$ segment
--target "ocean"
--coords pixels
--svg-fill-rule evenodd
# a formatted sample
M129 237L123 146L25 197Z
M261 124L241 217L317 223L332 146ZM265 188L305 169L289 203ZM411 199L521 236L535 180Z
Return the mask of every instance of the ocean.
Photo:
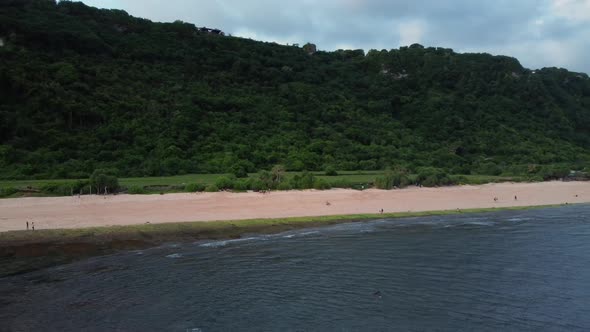
M475 214L395 219L382 219L306 229L271 235L249 235L234 240L168 244L145 250L123 252L0 279L0 331L398 331L589 331L590 325L590 204L563 207Z

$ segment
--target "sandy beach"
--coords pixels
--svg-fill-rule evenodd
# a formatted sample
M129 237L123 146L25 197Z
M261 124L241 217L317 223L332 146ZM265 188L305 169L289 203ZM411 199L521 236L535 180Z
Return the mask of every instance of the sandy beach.
M361 191L345 189L273 192L265 194L252 192L246 193L184 193L160 195L132 195L28 198L0 199L0 232L26 229L26 221L35 222L36 229L78 228L84 227L194 221L233 220L263 218L273 218L378 213L382 209L386 212L424 211L543 205L590 202L590 182L546 182L542 183L507 183L436 188L410 188L390 191L372 189Z

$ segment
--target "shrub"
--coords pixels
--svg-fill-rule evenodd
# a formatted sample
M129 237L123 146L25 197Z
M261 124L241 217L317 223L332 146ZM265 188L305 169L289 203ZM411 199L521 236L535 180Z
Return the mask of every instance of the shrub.
M539 170L538 175L542 177L544 181L551 180L555 180L564 178L569 175L570 171L569 167L563 166L544 166Z
M223 176L218 178L215 182L215 186L222 190L229 189L233 189L235 184L236 179L235 177L230 175L231 176Z
M300 181L301 189L308 189L313 188L314 182L315 182L315 178L313 174L307 171L304 171L301 176Z
M263 183L260 179L254 179L250 181L250 189L254 191L260 191L269 188L265 185L264 181Z
M277 190L289 190L293 189L290 183L286 182L281 182L278 186Z
M331 188L330 184L325 180L323 179L317 179L314 181L313 188L315 189L322 190L326 190Z
M242 191L245 191L250 189L251 184L249 179L239 179L235 181L234 185L234 189Z
M240 165L236 165L235 167L232 167L231 171L232 175L236 177L237 178L247 178L248 176L248 174L246 168Z
M273 177L271 173L265 170L263 170L258 173L257 180L262 183L262 184L259 190L273 188Z
M432 167L423 167L418 169L418 175L416 181L422 185L428 187L453 184L453 180L441 169Z
M131 186L127 189L127 193L130 194L144 194L146 193L145 189L141 186L133 185L135 186Z
M345 179L338 179L338 180L330 182L331 187L336 188L353 188L354 186L355 185L351 182Z
M55 194L55 193L57 190L58 185L54 183L48 183L41 185L40 188L39 188L41 192L48 194Z
M11 196L19 191L17 189L13 187L6 187L4 188L0 188L0 197L7 197Z
M218 192L219 190L219 188L214 184L210 184L212 185L208 185L205 189L206 192Z
M333 166L327 166L325 170L325 175L328 176L337 176L338 174L336 170Z
M313 174L307 171L302 172L304 173L294 175L289 181L289 183L293 189L309 189L314 188L314 186L315 178Z
M406 171L402 169L396 170L387 170L383 176L376 178L374 183L376 188L381 189L391 189L394 187L402 188L410 184L410 180L408 176Z
M477 170L479 174L496 176L501 174L502 173L502 169L496 163L492 162L485 162L487 163L480 164Z
M457 175L453 176L449 176L452 182L458 184L466 184L469 182L468 178L463 175Z
M201 192L205 190L206 186L202 184L196 183L190 183L185 186L185 191L188 192Z

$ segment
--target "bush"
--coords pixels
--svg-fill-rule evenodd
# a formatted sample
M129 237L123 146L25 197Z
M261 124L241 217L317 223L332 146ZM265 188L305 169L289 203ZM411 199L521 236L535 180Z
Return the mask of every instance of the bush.
M545 181L552 180L562 179L569 175L570 171L569 167L563 166L544 166L542 167L541 167L537 175L541 176Z
M280 190L289 190L293 189L291 185L289 184L291 183L286 182L282 182L278 185L277 189Z
M188 192L201 192L205 190L206 186L202 184L196 183L190 183L185 186L185 191Z
M328 176L337 176L338 174L335 168L331 166L327 166L325 170L325 175Z
M317 179L314 181L313 188L315 189L322 190L326 190L331 188L330 184L325 180L323 179Z
M487 163L480 164L477 170L478 174L486 175L490 175L497 176L501 174L502 170L500 166L493 162L485 162Z
M4 188L0 188L0 197L8 197L13 195L18 192L18 189L17 189L13 187L6 187Z
M250 189L251 184L249 179L238 179L234 184L234 189L237 190L241 191L245 191Z
M452 179L442 169L431 167L423 167L418 169L418 175L416 181L422 185L427 187L431 187L445 185L449 185L454 183Z
M127 193L130 194L146 194L146 191L143 186L139 186L135 185L134 186L130 186L127 190Z
M262 185L259 190L264 190L273 188L273 177L271 173L265 170L263 170L258 173L257 180L262 183Z
M385 189L389 190L395 187L401 188L405 187L410 184L410 180L408 176L406 171L401 169L396 170L390 170L386 171L384 175L376 178L374 183L376 188L381 189Z
M263 182L259 179L254 179L250 181L250 189L254 191L259 191L263 190L268 189L264 182Z
M229 189L233 189L235 184L236 179L235 177L230 175L231 176L223 176L219 178L215 181L215 186L222 190Z
M212 185L208 185L205 189L206 192L218 192L219 190L219 188L214 184L210 184Z
M449 176L452 182L456 184L465 184L469 183L469 179L463 175L457 175L453 176Z
M246 168L240 165L236 165L235 167L232 167L231 171L232 175L236 177L237 178L247 178L248 176L248 174Z
M331 187L336 188L353 188L354 186L355 185L351 182L345 179L338 179L338 180L330 182Z
M95 170L92 174L89 180L90 184L94 188L98 189L98 193L104 193L106 189L108 193L116 192L119 188L118 178L114 175L112 170Z
M39 188L42 193L51 194L55 194L55 193L57 190L58 185L54 183L48 183L41 185L40 188Z
M301 174L297 174L292 177L289 181L289 183L293 189L309 189L314 188L315 178L313 174L307 171L305 171Z

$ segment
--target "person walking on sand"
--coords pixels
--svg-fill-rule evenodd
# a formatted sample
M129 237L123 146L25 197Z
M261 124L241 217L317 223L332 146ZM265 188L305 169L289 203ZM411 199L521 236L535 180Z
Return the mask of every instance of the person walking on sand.
M36 230L35 229L35 225L33 221L31 227L32 225L32 231Z
M516 194L514 197L515 202L516 201L518 200Z
M26 230L29 230L29 223L30 222L26 221Z

